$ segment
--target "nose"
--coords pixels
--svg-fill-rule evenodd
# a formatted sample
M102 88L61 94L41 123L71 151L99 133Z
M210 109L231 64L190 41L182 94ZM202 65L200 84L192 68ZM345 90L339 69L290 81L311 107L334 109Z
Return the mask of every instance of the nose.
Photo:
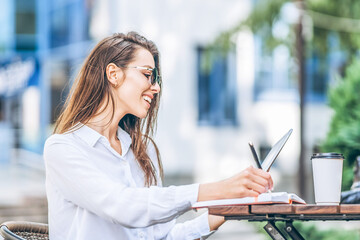
M159 93L161 89L160 85L156 82L156 84L155 85L151 85L151 90L155 93Z

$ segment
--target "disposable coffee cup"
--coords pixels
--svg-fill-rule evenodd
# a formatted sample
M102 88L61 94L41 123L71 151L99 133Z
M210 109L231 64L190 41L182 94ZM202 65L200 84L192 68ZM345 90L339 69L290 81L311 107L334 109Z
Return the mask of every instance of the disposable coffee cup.
M316 153L311 156L312 163L313 175L315 198L315 203L318 205L339 205L341 196L342 171L344 158L342 154L338 153Z

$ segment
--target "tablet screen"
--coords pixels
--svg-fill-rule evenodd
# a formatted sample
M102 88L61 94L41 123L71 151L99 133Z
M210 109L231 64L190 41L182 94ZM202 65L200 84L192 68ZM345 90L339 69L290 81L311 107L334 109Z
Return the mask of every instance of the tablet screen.
M290 129L272 148L264 160L261 165L263 170L265 171L269 171L273 163L279 154L283 147L287 141L293 130L294 129Z

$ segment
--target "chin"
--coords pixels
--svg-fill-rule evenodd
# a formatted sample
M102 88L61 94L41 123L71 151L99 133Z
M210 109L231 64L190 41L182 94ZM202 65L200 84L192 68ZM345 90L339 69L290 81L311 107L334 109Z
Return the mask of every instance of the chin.
M147 117L149 110L148 108L141 107L136 109L135 109L129 113L141 119L143 119Z
M139 118L142 119L146 118L148 114L147 112L142 112L144 113L140 113L134 114L134 115Z

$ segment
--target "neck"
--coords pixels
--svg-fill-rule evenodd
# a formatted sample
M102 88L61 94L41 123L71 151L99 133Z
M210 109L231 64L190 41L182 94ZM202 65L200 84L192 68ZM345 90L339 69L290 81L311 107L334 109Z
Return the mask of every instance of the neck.
M102 135L104 136L110 141L117 138L118 123L119 123L123 116L125 116L125 113L120 113L117 111L114 112L114 116L112 116L113 106L112 104L108 104L106 107L104 103L99 109L95 115L88 121L86 125L91 128L98 132Z

